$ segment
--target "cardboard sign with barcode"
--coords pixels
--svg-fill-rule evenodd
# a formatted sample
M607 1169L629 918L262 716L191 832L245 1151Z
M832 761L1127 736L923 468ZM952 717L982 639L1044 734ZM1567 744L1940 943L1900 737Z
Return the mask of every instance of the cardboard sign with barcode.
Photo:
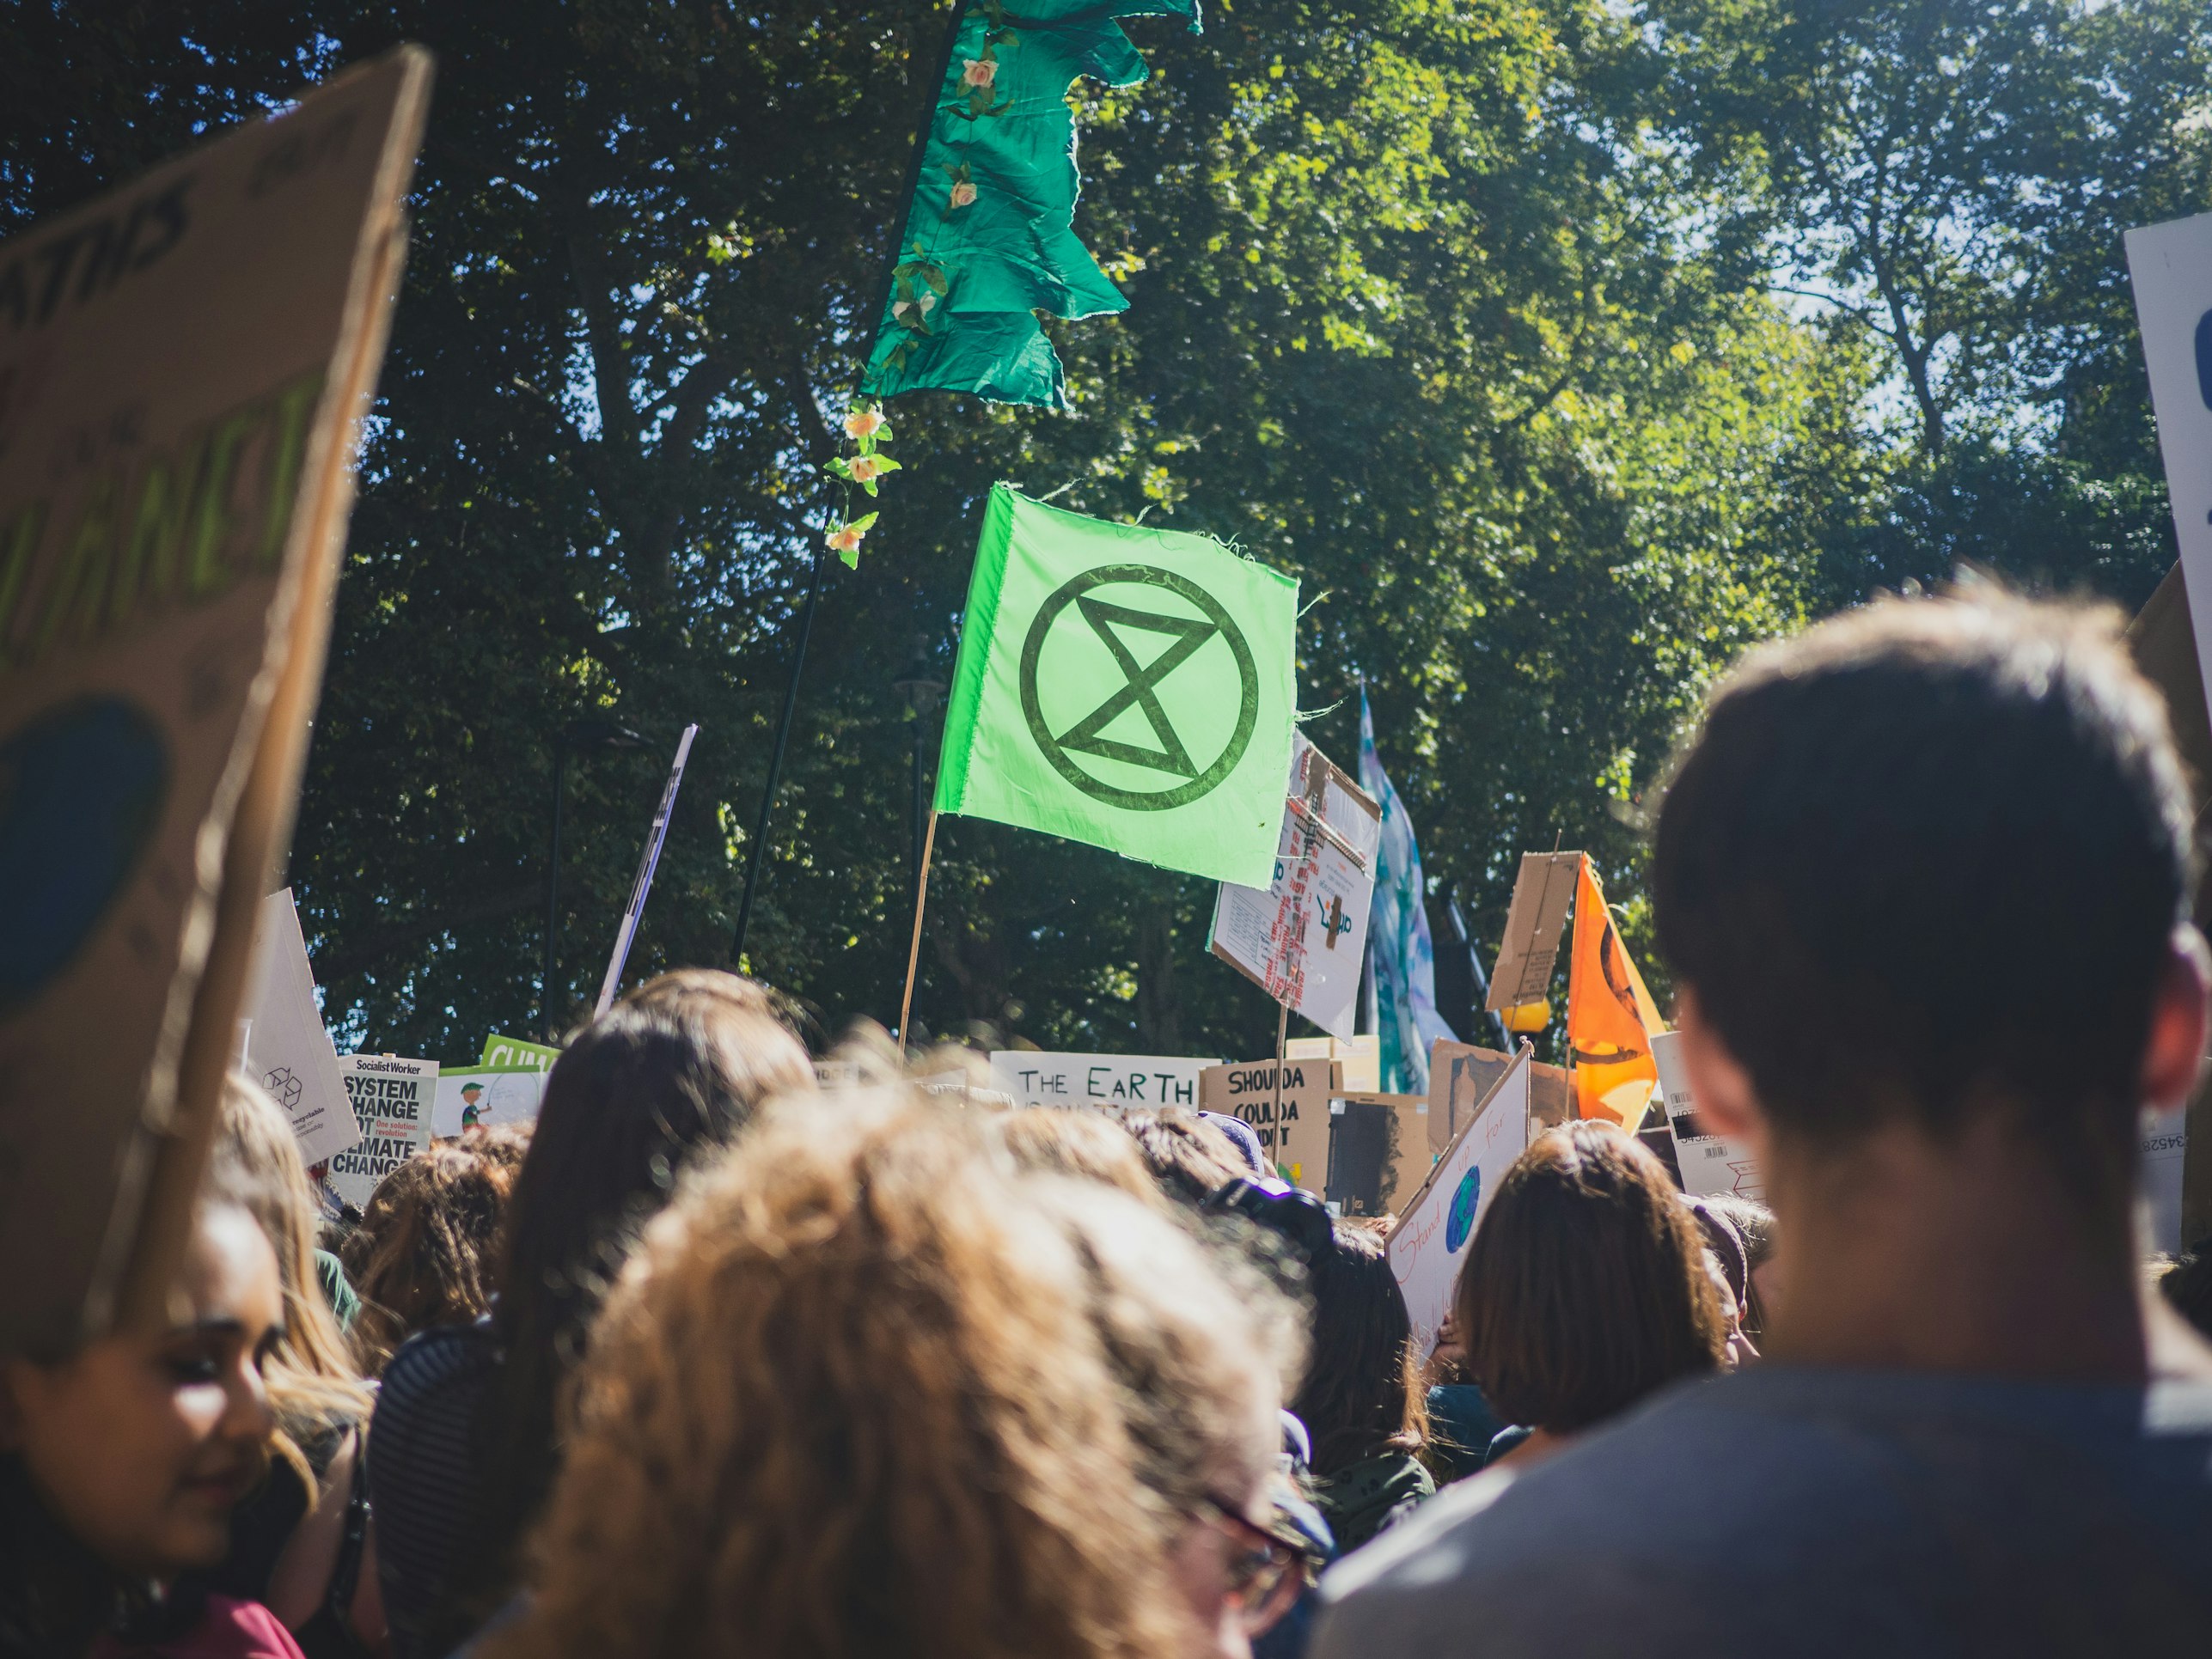
M190 1215L251 960L256 916L288 837L305 738L320 681L358 430L382 355L403 240L401 209L428 97L428 55L404 47L0 246L0 1351L52 1352L161 1302Z

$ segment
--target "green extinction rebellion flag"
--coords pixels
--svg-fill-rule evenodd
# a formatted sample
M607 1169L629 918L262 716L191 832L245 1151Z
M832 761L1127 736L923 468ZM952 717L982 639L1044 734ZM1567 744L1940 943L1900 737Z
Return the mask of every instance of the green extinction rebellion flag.
M1297 583L1199 534L1109 523L1048 507L999 484L992 491L976 557L944 732L936 808L1045 831L1146 862L1237 884L1264 887L1272 881L1292 735Z

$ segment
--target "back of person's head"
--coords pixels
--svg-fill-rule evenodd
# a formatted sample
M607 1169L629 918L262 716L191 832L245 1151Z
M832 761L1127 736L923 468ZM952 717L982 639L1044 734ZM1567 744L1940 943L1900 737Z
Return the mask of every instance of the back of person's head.
M1717 1287L1706 1270L1703 1235L1654 1155L1606 1123L1578 1120L1543 1133L1507 1170L1468 1246L1456 1293L1456 1317L1470 1371L1500 1420L1563 1434L1604 1420L1671 1381L1716 1369L1726 1339Z
M446 1617L455 1635L498 1608L512 1581L515 1546L554 1474L558 1397L584 1345L590 1322L637 1229L669 1202L686 1165L728 1142L771 1095L814 1087L810 1059L759 985L729 973L688 969L659 977L629 994L575 1036L551 1069L530 1144L508 1201L493 1322L504 1354L498 1383L481 1402L478 1476L480 1510L472 1522L472 1558L455 1565Z
M1409 1314L1402 1289L1375 1233L1340 1220L1333 1226L1330 1248L1317 1253L1309 1265L1307 1282L1313 1304L1311 1346L1304 1381L1289 1407L1305 1424L1311 1440L1313 1473L1324 1479L1386 1449L1417 1454L1425 1443L1427 1420Z
M211 1200L235 1203L254 1216L275 1253L283 1283L285 1324L262 1369L279 1430L275 1446L313 1492L316 1485L311 1467L345 1430L366 1421L372 1402L322 1287L315 1256L320 1215L290 1119L271 1097L252 1082L234 1074L225 1080L216 1143L204 1186Z
M647 1229L584 1363L564 1468L534 1552L533 1602L520 1620L484 1638L487 1656L901 1656L922 1659L1067 1659L1173 1653L1181 1644L1156 1508L1139 1482L1115 1380L1088 1313L1085 1268L1062 1223L1023 1193L1024 1179L969 1114L889 1087L771 1107L745 1140L697 1172L680 1201ZM1134 1225L1143 1212L1102 1191Z
M488 1311L497 1284L497 1252L510 1195L529 1142L529 1125L506 1125L427 1148L406 1160L377 1185L343 1254L362 1303L350 1336L364 1372L375 1376L407 1336L432 1327L471 1320Z
M1869 1127L1903 1119L1946 1142L1984 1106L2013 1113L2091 1212L2123 1213L2133 1160L2134 1115L2154 996L2191 902L2190 807L2160 696L2128 662L2116 613L2026 602L1992 591L1963 598L1879 603L1751 653L1713 697L1702 729L1670 785L1659 820L1652 880L1659 946L1704 1022L1742 1068L1775 1135L1814 1151L1841 1149Z
M1176 1108L1129 1113L1121 1119L1124 1127L1135 1141L1145 1162L1162 1192L1180 1204L1197 1207L1231 1180L1246 1174L1241 1157L1222 1133L1195 1113Z
M1103 1113L1087 1108L1028 1107L1003 1114L994 1120L994 1130L1018 1167L1032 1172L1060 1174L1101 1181L1156 1207L1166 1203L1132 1136Z

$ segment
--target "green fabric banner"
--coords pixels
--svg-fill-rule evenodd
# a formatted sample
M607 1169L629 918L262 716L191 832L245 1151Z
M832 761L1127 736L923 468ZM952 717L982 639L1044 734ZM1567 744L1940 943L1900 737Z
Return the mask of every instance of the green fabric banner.
M1037 829L1201 876L1264 888L1273 878L1289 764L1294 705L1297 582L1198 534L1101 521L1036 503L1002 484L993 488L978 547L945 724L936 796L937 809Z
M926 387L968 392L999 402L1065 406L1064 370L1033 313L1076 319L1125 309L1127 302L1102 271L1071 228L1079 185L1068 87L1081 76L1118 87L1142 82L1148 70L1117 20L1155 13L1185 16L1198 29L1197 0L1024 0L1015 12L987 0L962 15L920 165L862 393L882 397Z

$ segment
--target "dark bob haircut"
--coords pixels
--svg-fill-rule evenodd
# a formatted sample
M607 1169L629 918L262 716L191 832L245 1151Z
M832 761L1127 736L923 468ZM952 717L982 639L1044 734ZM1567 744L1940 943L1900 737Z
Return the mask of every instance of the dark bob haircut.
M1654 1154L1607 1124L1583 1120L1543 1133L1507 1171L1470 1244L1457 1290L1456 1313L1470 1371L1500 1420L1563 1434L1607 1418L1672 1381L1715 1370L1725 1349L1726 1332L1716 1287L1707 1272L1701 1230Z
M1724 1046L1743 1066L1775 1133L1813 1150L1839 1150L1879 1124L1907 1120L1947 1140L1984 1107L2003 1107L2071 1178L2084 1208L2124 1207L2134 1156L2136 1094L2152 1005L2174 930L2191 911L2191 809L2161 698L2126 656L2116 612L2018 600L1992 588L1940 600L1882 601L1752 653L1712 699L1702 734L1683 759L1660 810L1651 877L1661 952Z

